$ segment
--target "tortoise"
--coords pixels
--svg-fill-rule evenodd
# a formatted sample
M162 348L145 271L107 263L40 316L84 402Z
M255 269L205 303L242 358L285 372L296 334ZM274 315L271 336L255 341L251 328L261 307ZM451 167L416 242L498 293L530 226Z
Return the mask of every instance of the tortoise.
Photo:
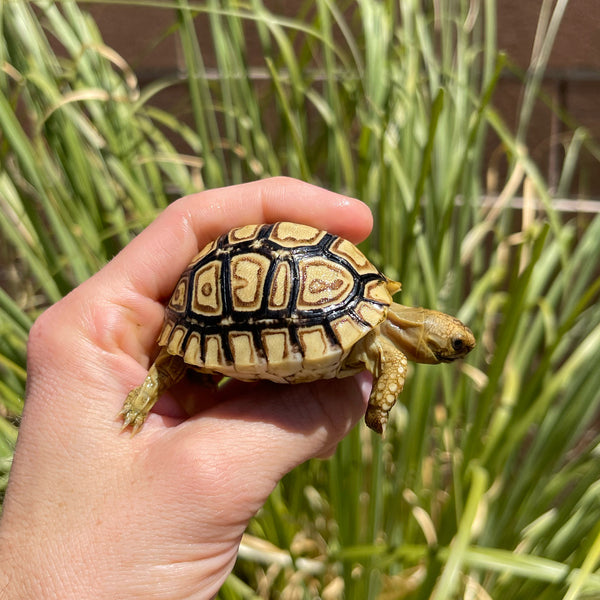
M401 284L388 278L369 262L355 245L339 236L303 224L279 222L272 224L256 224L235 228L205 246L182 274L166 307L164 323L158 342L161 349L144 382L129 393L120 413L124 429L131 425L134 434L142 426L149 412L163 391L181 379L188 368L207 374L219 374L246 381L261 379L290 384L352 375L367 368L373 375L373 385L365 417L366 424L376 432L383 433L389 413L404 385L408 360L433 364L463 358L475 345L475 338L469 328L452 316L430 309L409 307L393 302L392 295L401 289Z

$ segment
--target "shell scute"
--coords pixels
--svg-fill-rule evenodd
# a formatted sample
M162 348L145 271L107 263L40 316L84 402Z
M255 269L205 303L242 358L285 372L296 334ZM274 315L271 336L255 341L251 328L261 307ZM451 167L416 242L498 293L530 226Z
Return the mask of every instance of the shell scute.
M167 346L175 323L172 319L172 317L169 317L167 312L164 324L158 339L157 342L159 346Z
M308 376L317 374L317 378L325 378L334 377L342 357L343 351L341 347L337 343L337 339L332 339L323 325L317 325L313 327L302 328L297 332L302 350L303 358L302 362L304 371Z
M241 372L252 371L257 369L262 359L258 355L253 339L252 333L244 331L239 332L233 331L229 333L229 346L231 351L233 362L237 370Z
M204 246L195 256L192 260L191 264L195 263L199 261L211 252L216 248L217 240L213 240Z
M279 310L283 309L289 305L292 284L291 279L291 269L288 261L282 261L277 264L274 270L271 286L269 291L268 308L272 310Z
M261 225L248 225L246 226L239 227L230 231L228 235L228 239L230 244L234 244L248 241L256 238L260 230Z
M270 234L269 239L284 247L293 248L303 245L313 245L319 242L327 233L310 226L285 222L281 222L274 225Z
M176 355L183 355L185 349L184 340L186 336L186 331L185 327L181 325L176 325L178 326L174 327L170 334L167 347L169 353Z
M302 354L291 341L289 330L281 328L282 329L266 329L262 331L261 336L262 345L265 355L268 359L267 372L271 380L284 383L287 377L291 377L298 371L298 367L302 362Z
M340 346L346 351L352 348L356 342L366 335L371 328L364 323L352 317L349 313L348 315L344 315L332 321L331 326Z
M182 277L179 281L175 289L169 302L169 308L174 311L179 312L184 312L186 307L187 293L188 295L189 277Z
M220 334L208 334L204 336L204 357L200 364L195 366L202 366L209 370L216 370L227 364L227 363L223 349L222 338Z
M388 284L386 281L377 280L373 280L366 283L364 293L365 297L373 301L379 302L383 305L389 305L391 297Z
M350 263L359 274L371 273L373 269L373 266L364 255L354 244L342 238L337 238L335 242L332 244L331 249L336 255L345 258Z
M238 311L255 311L259 310L262 302L264 291L263 289L271 262L269 257L253 252L243 254L239 254L231 258L230 268L231 272L231 288L230 293L232 300L232 309Z
M221 272L222 264L220 260L212 260L203 266L195 272L193 281L191 311L195 314L208 317L222 314L223 310L223 306L221 294Z
M297 303L298 310L310 310L334 305L343 302L353 290L355 282L353 275L342 265L336 263L332 260L317 256L298 261L298 265L300 281L299 293Z
M243 380L268 379L279 382L308 381L336 376L344 359L359 340L385 319L391 301L389 280L373 266L355 246L342 238L309 226L282 222L271 225L250 225L234 229L206 246L184 272L166 309L165 323L158 342L171 353L181 356L186 363L204 372L217 372Z
M183 356L185 363L192 365L198 365L202 364L202 359L201 336L196 332L191 332L187 339Z
M369 325L369 329L374 327L384 320L387 309L387 307L367 301L360 301L356 307L355 310L361 321Z

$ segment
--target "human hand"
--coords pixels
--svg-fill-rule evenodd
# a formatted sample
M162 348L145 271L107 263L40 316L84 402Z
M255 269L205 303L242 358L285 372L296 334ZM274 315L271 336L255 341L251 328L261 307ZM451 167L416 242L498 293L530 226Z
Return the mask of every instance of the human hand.
M133 437L120 431L122 422L116 417L128 392L142 381L156 351L155 342L163 321L163 306L188 262L207 242L236 225L283 220L298 221L359 241L369 233L372 221L366 205L298 181L280 178L195 194L175 202L103 269L43 314L35 323L29 340L27 398L0 529L0 597L80 599L155 598L213 598L233 566L241 537L249 521L284 474L309 458L327 456L365 413L370 385L367 377L356 377L289 386L261 382L248 384L232 381L214 393L184 381L161 399L140 433ZM175 398L194 410L189 418Z

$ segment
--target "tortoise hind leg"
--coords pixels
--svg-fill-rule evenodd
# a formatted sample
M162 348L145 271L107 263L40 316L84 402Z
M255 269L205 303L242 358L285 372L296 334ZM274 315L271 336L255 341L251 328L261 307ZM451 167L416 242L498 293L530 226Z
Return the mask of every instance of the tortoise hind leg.
M131 425L133 435L141 428L152 408L164 391L179 381L183 376L187 368L181 357L171 355L163 348L150 369L143 383L129 393L119 414L123 419L123 430Z

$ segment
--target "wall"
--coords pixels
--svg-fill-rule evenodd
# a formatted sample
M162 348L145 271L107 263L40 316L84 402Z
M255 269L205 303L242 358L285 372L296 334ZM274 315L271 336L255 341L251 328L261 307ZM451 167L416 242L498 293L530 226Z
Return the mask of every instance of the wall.
M600 0L570 0L550 60L543 88L546 100L537 104L528 132L528 147L551 184L556 183L571 127L579 125L587 128L595 140L600 140ZM88 7L94 15L107 44L117 50L134 67L142 85L158 77L176 72L180 60L173 36L162 37L165 31L175 18L174 14L166 10L148 7L92 4ZM516 128L522 88L520 78L530 62L542 0L498 0L498 47L507 52L517 72L504 74L493 101L507 122ZM571 194L587 197L600 197L600 170L596 159L584 152ZM298 1L270 0L266 4L277 14L291 14L304 3ZM175 89L159 100L167 107L181 108L184 90ZM207 65L211 66L211 46L208 34L200 36ZM549 102L569 116L571 126L567 127L547 105ZM249 36L250 61L259 52L258 43ZM488 153L492 158L497 140L491 138ZM197 18L198 27L207 27L206 19Z

